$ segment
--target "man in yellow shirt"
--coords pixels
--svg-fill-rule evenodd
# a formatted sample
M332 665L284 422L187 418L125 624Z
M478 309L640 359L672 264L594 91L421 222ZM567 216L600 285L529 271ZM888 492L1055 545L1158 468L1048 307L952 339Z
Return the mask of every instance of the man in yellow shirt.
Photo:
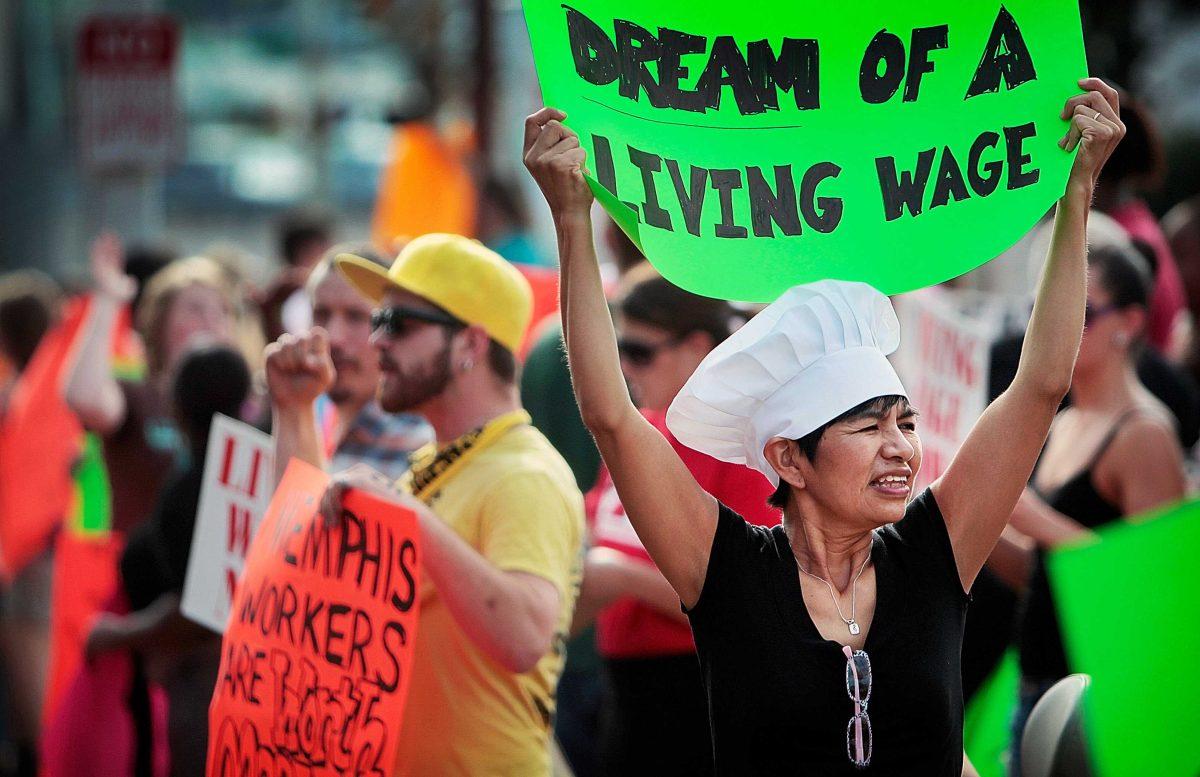
M438 441L415 454L412 468L395 487L362 464L336 477L326 500L335 506L346 488L365 489L415 508L420 518L424 558L418 626L405 719L399 733L398 774L413 777L471 775L549 775L549 740L555 688L564 661L563 646L580 580L583 503L569 467L530 422L518 399L516 352L530 320L530 288L516 269L477 242L453 235L425 235L409 243L388 271L350 254L338 257L338 267L358 290L375 303L372 339L380 358L379 403L387 412L416 412L429 419ZM268 348L267 373L275 417L276 455L283 461L295 456L322 466L312 402L334 377L325 336L319 329L304 337L285 336Z

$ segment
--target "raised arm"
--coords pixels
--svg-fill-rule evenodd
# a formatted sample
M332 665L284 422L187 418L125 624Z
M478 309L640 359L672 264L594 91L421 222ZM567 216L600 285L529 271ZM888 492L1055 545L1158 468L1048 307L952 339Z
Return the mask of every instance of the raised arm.
M1085 93L1071 98L1063 109L1063 118L1071 117L1070 129L1059 145L1068 152L1080 146L1063 196L1058 202L1049 252L1013 384L981 416L946 472L932 487L945 518L964 590L968 590L997 541L1031 473L1059 404L1068 390L1083 330L1087 273L1086 219L1097 180L1103 165L1125 132L1119 117L1117 92L1099 79L1090 78L1079 81Z
M332 385L335 375L326 332L315 326L309 333L298 337L290 334L285 334L265 348L266 375L273 417L275 484L280 481L289 461L295 457L319 468L325 467L324 455L318 433L314 405L316 399Z
M110 354L113 331L122 308L132 299L136 290L136 282L125 274L123 249L117 235L107 232L100 235L93 241L90 256L93 290L86 320L82 328L83 334L65 384L64 399L86 428L103 435L116 431L125 418L126 406L124 395L112 373Z
M544 193L555 221L560 257L560 307L573 385L583 421L595 438L629 519L651 556L685 605L692 606L700 596L716 526L716 501L700 487L664 437L634 408L621 372L614 330L603 291L594 247L590 211L593 197L582 175L585 154L575 133L562 124L566 114L546 107L525 120L525 164Z

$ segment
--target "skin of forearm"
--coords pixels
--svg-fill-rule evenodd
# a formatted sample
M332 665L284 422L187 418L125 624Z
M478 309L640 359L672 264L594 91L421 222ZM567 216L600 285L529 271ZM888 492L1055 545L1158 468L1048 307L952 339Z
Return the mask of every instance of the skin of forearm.
M553 622L546 623L531 591L510 573L498 569L464 541L429 510L419 515L422 538L423 566L455 620L471 640L490 657L512 672L527 672L549 648L553 632Z
M1023 535L1010 525L1005 529L988 559L987 566L995 574L1011 589L1018 592L1025 591L1032 568L1034 544L1031 539Z
M123 396L112 374L110 359L110 345L113 331L122 303L105 294L97 293L92 296L86 321L83 326L84 335L77 348L75 359L65 384L64 399L90 430L105 432L119 423L125 411Z
M630 596L669 618L682 624L688 621L681 611L679 598L665 577L654 566L623 556L619 558L599 563L589 559L585 566L583 584L577 599L571 629L571 637L575 636L589 626L596 618L599 613L621 597Z
M1092 533L1082 525L1046 504L1028 505L1014 512L1010 524L1014 529L1031 538L1041 547L1055 547L1088 536Z
M175 622L176 618L182 619L179 610L179 597L175 594L163 594L146 607L125 616L123 642L128 648L136 650L160 647L167 632L178 626Z
M681 610L679 597L670 584L658 569L650 565L631 560L627 565L627 589L629 594L661 614L679 623L687 623L687 619Z
M1022 351L1016 380L1027 382L1034 381L1038 390L1052 398L1064 395L1069 388L1074 363L1081 339L1086 298L1087 258L1086 231L1088 211L1092 194L1090 186L1070 181L1066 193L1058 202L1050 249Z
M606 300L593 245L590 217L585 213L556 218L562 277L560 287L563 329L574 388L583 419L593 433L614 426L633 409L620 368L615 333Z
M314 409L312 403L302 407L273 407L273 429L275 441L274 458L274 470L276 486L281 481L288 462L295 457L320 469L325 469L325 459L318 435Z

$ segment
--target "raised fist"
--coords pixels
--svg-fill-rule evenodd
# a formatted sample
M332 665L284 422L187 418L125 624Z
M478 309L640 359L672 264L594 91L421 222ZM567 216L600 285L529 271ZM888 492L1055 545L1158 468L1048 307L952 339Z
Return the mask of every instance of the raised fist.
M546 107L526 118L524 138L524 163L542 191L556 219L574 215L585 215L589 213L593 197L590 189L583 176L586 153L581 147L577 134L562 123L567 116L557 109Z
M272 404L278 408L297 408L310 405L333 384L336 374L331 357L327 333L322 328L314 327L309 333L299 336L285 334L265 348L265 355L267 383Z
M1060 140L1060 147L1070 151L1078 144L1080 149L1073 166L1071 177L1089 186L1094 187L1106 162L1125 134L1126 128L1120 118L1118 91L1097 77L1079 80L1079 86L1089 91L1070 98L1062 110L1061 118L1070 120L1068 134Z

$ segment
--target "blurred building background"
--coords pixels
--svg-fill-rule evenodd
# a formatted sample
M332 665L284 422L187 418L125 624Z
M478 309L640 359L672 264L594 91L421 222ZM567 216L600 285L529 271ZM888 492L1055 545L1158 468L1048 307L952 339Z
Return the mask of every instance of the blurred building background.
M519 3L401 0L173 0L166 2L63 0L3 0L0 4L0 157L6 184L0 194L0 268L35 265L61 274L81 265L88 239L104 224L135 240L168 239L183 252L197 251L217 237L240 244L261 258L273 255L272 224L281 213L297 206L317 206L335 215L340 234L362 236L369 219L396 122L430 118L454 147L465 150L475 173L494 168L514 172L520 162L518 124L538 99ZM176 28L178 42L171 74L175 106L166 161L160 163L130 158L98 167L88 161L89 129L84 116L90 65L79 38L88 21L132 14L164 14Z
M168 240L182 252L198 251L216 238L238 243L254 254L250 274L262 278L274 253L272 225L281 213L298 206L319 206L336 217L340 237L362 236L369 225L375 192L397 122L428 118L466 159L473 176L496 173L531 193L520 169L520 119L538 104L538 92L518 0L0 0L0 269L34 265L68 277L82 265L88 239L104 224L135 240ZM1155 110L1171 162L1152 204L1160 211L1197 191L1200 167L1200 5L1194 0L1084 0L1083 11L1093 72L1128 86ZM88 89L107 88L80 36L88 23L130 13L164 15L177 39L169 72L174 112L157 132L170 134L158 159L139 159L137 150L99 166L88 158L100 129L87 124ZM549 249L548 228L537 237Z

